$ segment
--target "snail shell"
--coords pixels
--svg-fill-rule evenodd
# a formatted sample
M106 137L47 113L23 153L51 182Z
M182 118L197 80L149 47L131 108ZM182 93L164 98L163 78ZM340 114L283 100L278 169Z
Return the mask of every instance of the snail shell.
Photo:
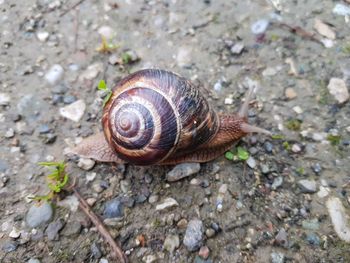
M105 138L121 160L139 165L147 165L159 163L170 158L174 154L178 152L184 153L192 151L211 140L217 132L219 127L219 118L202 94L186 79L168 71L152 69L146 69L134 73L120 81L114 89L111 98L104 108L102 121Z

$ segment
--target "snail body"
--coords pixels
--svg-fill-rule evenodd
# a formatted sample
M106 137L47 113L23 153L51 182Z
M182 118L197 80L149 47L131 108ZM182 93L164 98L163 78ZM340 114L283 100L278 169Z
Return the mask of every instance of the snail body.
M136 165L171 164L186 162L205 162L215 159L226 151L238 140L250 132L260 132L269 133L268 131L247 124L247 112L249 100L253 92L251 90L239 113L230 115L219 115L211 106L206 99L192 83L179 75L168 71L152 69L145 69L134 73L121 80L113 90L112 96L104 107L102 119L103 132L92 136L86 139L72 151L78 155L104 162L131 163Z

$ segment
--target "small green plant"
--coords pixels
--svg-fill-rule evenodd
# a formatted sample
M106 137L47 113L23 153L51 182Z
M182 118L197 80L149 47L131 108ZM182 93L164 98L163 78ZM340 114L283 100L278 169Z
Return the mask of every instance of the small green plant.
M65 172L66 164L63 162L40 162L39 165L47 167L51 167L55 168L51 171L51 173L46 176L47 182L48 188L49 186L50 192L46 195L40 196L36 196L32 199L39 201L51 201L56 195L62 191L67 184L69 179L69 175Z
M279 134L275 134L271 136L272 139L277 140L281 140L285 138L283 135Z
M238 160L245 161L249 158L249 154L247 150L241 147L237 147L237 148L234 152L228 151L225 154L225 158L229 160L234 161Z
M342 49L343 53L348 54L350 54L350 43L346 44Z
M107 94L104 98L103 103L103 107L108 102L112 95L112 91L109 89L108 88L105 81L104 80L100 80L97 87L99 91L100 90L108 92L107 93Z
M285 150L289 151L291 148L291 147L288 141L284 141L282 144Z
M334 135L330 134L327 136L327 140L332 144L330 145L336 146L340 144L341 136L339 135Z
M286 126L289 130L298 131L299 131L301 127L301 123L302 123L300 120L296 119L291 119L286 122Z
M305 169L302 167L300 167L296 169L296 172L300 175L305 175Z
M132 60L132 56L127 52L123 53L121 56L122 60L122 64L130 64Z
M96 52L97 51L101 53L110 53L119 47L118 45L108 42L106 38L103 36L101 36L101 44L100 46L96 48Z

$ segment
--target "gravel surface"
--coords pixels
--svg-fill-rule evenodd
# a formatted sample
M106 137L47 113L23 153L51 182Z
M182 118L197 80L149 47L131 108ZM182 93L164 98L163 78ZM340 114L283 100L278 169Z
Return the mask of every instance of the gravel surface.
M69 175L78 179L77 186L96 214L100 216L131 262L350 262L350 104L349 100L350 78L350 1L307 1L266 0L257 1L221 0L186 1L182 0L116 0L104 1L32 0L28 1L0 0L0 253L0 262L114 262L110 249L90 222L78 208L78 202L71 192L61 192L58 203L39 205L31 197L48 193L47 168L39 166L37 162L66 161ZM186 164L177 168L171 167L102 164L88 159L67 158L65 152L85 137L101 131L101 113L106 92L96 89L100 80L105 80L109 88L132 71L153 67L171 70L193 81L219 113L235 113L242 103L247 87L255 85L258 91L249 111L249 123L272 131L277 136L249 135L237 144L249 154L247 159L235 155L235 146L231 150L232 154L201 165ZM106 39L108 45L102 46L102 36Z

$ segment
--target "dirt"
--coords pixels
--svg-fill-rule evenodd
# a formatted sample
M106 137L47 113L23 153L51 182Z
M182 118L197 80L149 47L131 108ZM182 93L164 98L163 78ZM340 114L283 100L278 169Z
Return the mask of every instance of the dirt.
M337 15L332 11L336 3L348 4L341 1L183 1L179 0L159 1L91 1L65 1L61 0L15 1L0 0L1 19L0 52L0 92L9 95L10 100L0 107L0 177L2 181L0 188L1 262L25 262L36 257L42 262L103 262L100 257L114 263L110 249L80 211L73 212L56 204L54 220L62 217L66 224L56 240L49 241L44 233L47 224L33 230L26 226L25 216L32 203L27 197L48 192L45 176L46 169L37 164L41 161L67 161L69 176L78 178L79 190L85 198L96 198L93 210L102 216L105 202L118 196L126 196L137 202L125 208L123 221L109 228L132 262L168 262L350 262L349 253L350 245L338 237L333 228L325 203L328 197L335 196L340 198L348 214L350 214L349 182L350 109L348 101L340 105L329 92L327 86L331 78L344 79L348 90L350 86L349 42L350 38L349 16ZM91 171L84 171L77 166L76 161L65 157L64 150L80 139L101 130L102 97L97 88L98 82L103 78L111 88L120 79L137 70L152 67L174 71L191 80L198 86L218 112L232 113L238 111L249 83L255 80L259 88L249 111L249 122L281 136L274 139L264 135L250 135L240 141L239 145L248 151L257 164L253 169L244 161L232 161L222 157L202 165L199 173L173 183L166 182L165 175L172 167L139 167L131 165L119 166L97 163ZM206 231L215 223L221 227L213 236L204 235L203 242L210 250L209 261L200 258L197 252L189 252L182 243L186 228L177 224L183 219L189 221L195 218L202 220ZM82 120L75 122L60 116L59 109L78 99L84 100L86 108ZM323 37L313 28L316 17L337 33L332 45L329 49L317 40ZM119 47L108 54L95 51L102 44L98 30L107 25L115 33L108 43ZM60 64L64 70L63 75L53 86L46 81L45 76L53 64ZM179 235L181 245L171 254L163 248L164 239L171 234ZM173 197L180 205L169 210L156 211L155 206L167 197ZM260 35L253 34L251 26L262 18L269 21L269 27ZM221 184L228 184L221 213L217 210L216 203ZM297 183L303 179L316 182L317 191L305 192ZM68 235L64 234L74 221L81 223L82 231ZM138 55L134 62L122 58L129 49ZM97 65L94 77L83 77L90 65ZM22 231L20 237L14 238L8 236L14 226ZM279 242L277 236L283 228L287 232L286 243ZM245 48L236 54L230 50L236 43L242 43ZM95 242L100 248L102 256L94 256L91 247ZM18 245L11 253L2 247L12 242ZM305 228L305 222L316 220L315 229ZM296 95L288 98L285 93L286 88L292 88ZM141 247L136 240L141 235L146 239L145 246ZM147 201L153 194L160 198L154 204ZM111 65L111 55L119 58L119 63ZM92 173L97 174L91 183L85 179ZM100 192L93 187L102 182L104 189ZM283 182L275 188L271 186L280 178ZM233 98L233 104L225 104L225 98ZM328 190L324 197L319 193L322 187ZM289 125L297 120L301 127ZM147 200L137 201L142 193ZM277 253L283 256L281 260L274 259ZM300 26L304 31L289 30ZM291 67L287 59L295 65L295 72ZM321 168L319 172L314 168L317 163ZM61 199L70 194L63 193Z

